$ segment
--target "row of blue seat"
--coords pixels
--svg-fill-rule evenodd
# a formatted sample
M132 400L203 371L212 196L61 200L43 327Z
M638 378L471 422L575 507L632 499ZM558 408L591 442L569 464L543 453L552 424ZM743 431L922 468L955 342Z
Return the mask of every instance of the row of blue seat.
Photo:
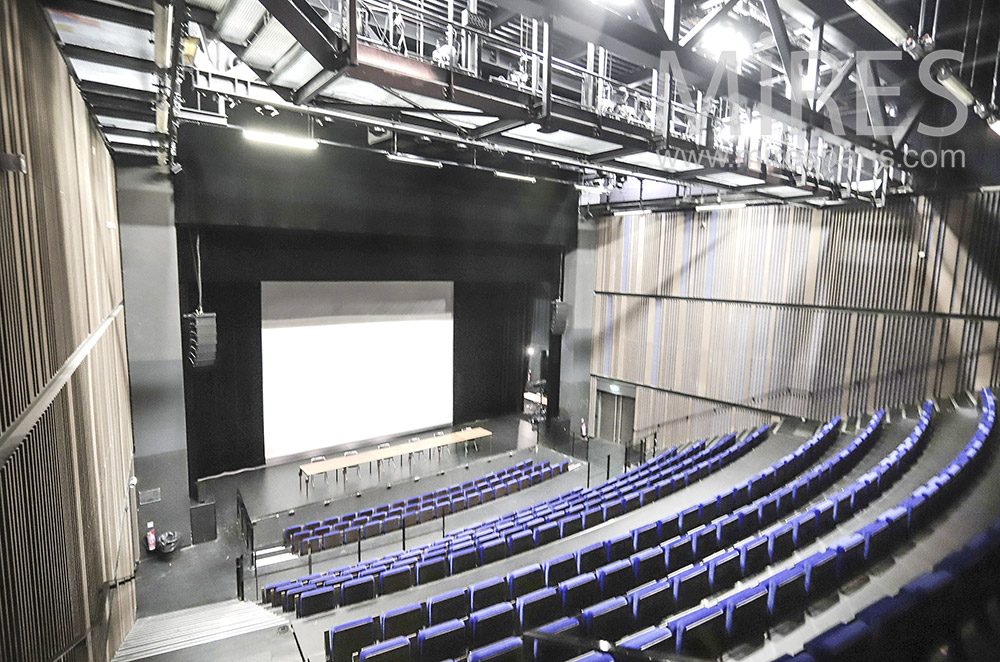
M677 651L717 655L730 643L747 634L762 636L766 625L801 610L809 599L833 589L874 561L882 557L920 525L928 509L939 506L942 499L956 490L972 461L976 459L992 428L993 396L985 390L983 415L976 433L957 458L900 504L882 513L871 523L789 568L773 573L753 586L717 601L712 605L695 609L668 621L667 628L658 628L658 634L666 638L656 646L663 646L666 639L672 640L667 646ZM893 465L915 450L915 440L909 436L895 451L900 456L880 466L875 472L877 484L892 482ZM929 402L923 411L920 425L926 426L931 408ZM867 474L859 482L872 480ZM655 636L647 631L642 637ZM739 613L751 614L740 618Z
M510 468L485 477L419 496L342 516L337 516L299 526L289 526L284 531L284 540L294 553L303 554L331 549L427 522L486 503L548 480L568 470L568 460L552 467L548 461L536 465L530 459Z
M932 644L954 638L964 620L984 605L989 595L1000 597L1000 520L986 530L976 535L961 549L948 555L935 564L933 570L909 582L896 595L886 596L859 612L854 620L839 625L807 642L804 653L782 657L781 662L901 662L918 658L929 650ZM960 484L962 478L969 475L970 462L984 456L984 443L992 432L995 418L995 401L989 389L982 391L983 414L976 433L956 459L904 502L907 508L931 498L936 502L954 496L954 489L946 489L942 495L942 487Z
M263 590L263 600L304 616L432 581L534 548L623 514L704 476L753 448L766 434L767 426L757 430L734 446L731 437L709 448L702 442L681 454L671 451L607 483L588 490L576 489L562 496L499 518L485 526L458 531L433 544L387 556L377 561L268 585Z
M416 604L384 612L376 623L365 619L334 628L328 637L340 655L352 645L343 640L369 641L368 635L384 640L410 635L426 627L430 632L444 621L465 620L468 628L467 647L474 648L546 622L553 612L577 611L600 600L602 596L620 595L636 584L665 573L668 562L682 562L677 547L649 549L654 545L698 526L704 517L711 518L745 503L758 486L772 488L777 476L797 475L826 448L840 419L836 419L823 427L813 438L769 468L711 501L609 540L590 545L542 564L534 564L500 577L475 584L463 591L452 591L429 599L425 605ZM356 640L353 634L340 637L355 628L364 628L366 635ZM863 435L873 434L881 418L875 418Z

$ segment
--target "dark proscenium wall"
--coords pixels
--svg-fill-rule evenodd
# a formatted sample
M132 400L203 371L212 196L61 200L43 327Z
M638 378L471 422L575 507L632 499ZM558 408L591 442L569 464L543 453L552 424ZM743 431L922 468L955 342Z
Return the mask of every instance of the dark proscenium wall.
M200 372L187 370L185 384L191 486L199 478L264 462L260 319L260 282L265 281L453 281L455 285L455 422L517 411L524 379L523 351L530 338L534 301L558 287L561 252L576 241L576 194L572 187L543 182L534 186L495 178L487 173L450 168L439 170L393 164L378 155L324 146L310 153L249 147L238 133L187 126L182 133L179 159L184 169L176 181L178 248L182 311L189 312L198 305L194 273L194 236L201 236L205 310L218 313L219 346L216 367Z

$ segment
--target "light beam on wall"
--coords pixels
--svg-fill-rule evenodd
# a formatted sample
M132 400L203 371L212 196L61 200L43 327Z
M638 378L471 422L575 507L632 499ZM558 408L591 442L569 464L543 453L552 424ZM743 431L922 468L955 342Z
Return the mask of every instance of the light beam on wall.
M318 147L318 142L311 138L296 137L283 134L244 129L243 132L244 137L249 141L286 147L304 150L316 150Z

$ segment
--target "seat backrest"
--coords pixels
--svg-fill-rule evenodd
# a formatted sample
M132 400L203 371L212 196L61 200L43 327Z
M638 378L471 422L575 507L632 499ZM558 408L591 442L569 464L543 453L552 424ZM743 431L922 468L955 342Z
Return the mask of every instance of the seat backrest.
M386 611L380 616L383 640L399 636L408 636L420 630L425 624L423 612L423 607L419 602L410 605Z
M522 641L520 637L511 637L470 652L467 662L521 662L522 658Z
M344 623L336 626L327 632L327 648L332 662L351 662L354 654L375 642L375 632L374 619L370 617Z
M469 614L469 599L464 589L450 591L427 599L428 623L434 625L450 620L463 618Z
M387 640L369 647L362 649L360 653L359 662L409 662L411 658L409 638L401 636Z
M456 659L462 656L466 649L465 626L461 620L451 620L427 628L419 632L417 636L417 646L420 662L441 662L448 659Z

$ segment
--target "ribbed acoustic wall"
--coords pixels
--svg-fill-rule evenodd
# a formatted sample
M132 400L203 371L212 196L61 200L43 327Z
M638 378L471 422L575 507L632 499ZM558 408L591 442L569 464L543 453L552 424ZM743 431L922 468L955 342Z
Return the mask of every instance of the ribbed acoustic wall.
M132 493L132 445L113 163L58 50L40 6L32 0L0 1L0 153L24 156L27 172L0 172L0 587L0 659L22 662L57 660L106 660L112 655L135 619L134 563L137 551Z
M592 374L638 384L635 427L639 437L662 422L669 439L688 438L767 420L769 411L811 418L870 410L877 405L908 403L997 383L1000 372L998 341L1000 307L1000 194L974 194L896 199L885 208L817 209L777 205L705 213L683 212L609 217L601 220L597 264Z

